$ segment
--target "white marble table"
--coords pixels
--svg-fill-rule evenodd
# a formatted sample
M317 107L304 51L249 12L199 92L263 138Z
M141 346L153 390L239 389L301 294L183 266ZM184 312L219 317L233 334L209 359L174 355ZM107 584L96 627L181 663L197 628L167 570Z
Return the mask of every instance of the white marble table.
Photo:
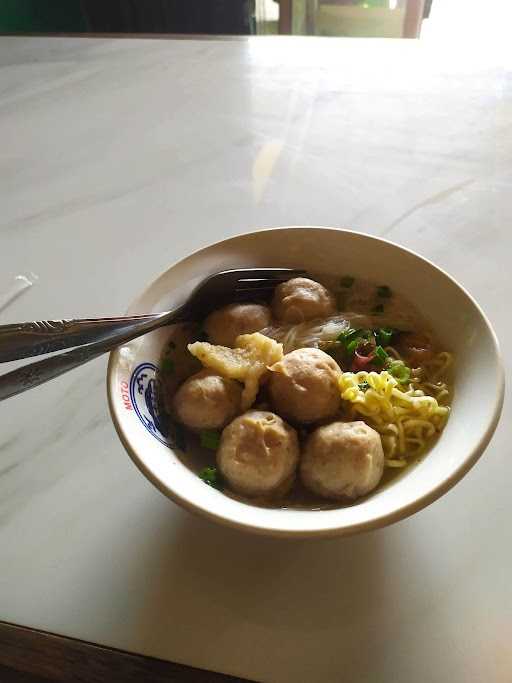
M145 284L169 264L202 244L255 227L296 224L345 226L386 237L417 250L454 274L484 306L502 341L510 371L512 168L512 81L510 56L498 49L462 52L410 42L268 38L233 41L0 38L0 281L0 322L121 312ZM144 480L123 451L108 417L103 359L43 387L2 403L0 422L0 619L154 656L260 680L290 683L487 681L506 683L512 680L511 503L510 401L489 449L469 475L441 500L403 523L367 535L325 542L286 542L248 536L210 524L179 509ZM7 306L16 275L37 274L37 282Z

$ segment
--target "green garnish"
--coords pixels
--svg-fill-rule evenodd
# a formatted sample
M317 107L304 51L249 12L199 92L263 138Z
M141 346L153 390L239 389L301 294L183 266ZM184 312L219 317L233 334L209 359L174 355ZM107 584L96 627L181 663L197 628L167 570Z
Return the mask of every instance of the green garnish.
M353 354L358 346L360 342L360 338L356 339L355 339L348 344L347 343L346 350L349 354Z
M381 328L375 331L376 342L382 346L388 346L394 333L394 331L390 328Z
M218 472L216 467L210 466L200 471L198 476L208 485L220 490L221 484Z
M354 284L355 278L350 276L345 276L340 279L340 286L346 288L350 288Z
M388 353L385 351L383 347L379 345L375 348L375 352L374 362L380 365L384 365L388 357Z
M358 331L351 328L347 328L349 329L343 331L337 336L336 341L341 342L345 342L353 335Z
M174 362L171 358L167 357L166 357L162 360L161 365L161 370L165 372L173 372L174 368Z
M410 368L405 365L402 361L397 360L390 362L388 369L389 373L401 384L406 384L410 381L411 372Z
M383 313L384 309L384 308L383 304L378 304L372 309L372 313Z
M364 381L358 384L359 389L363 392L366 392L369 388L370 384L366 381Z
M388 286L385 285L377 287L377 293L378 297L383 298L391 298L392 294L392 291Z
M367 330L359 329L348 328L348 329L340 333L337 338L337 341L341 342L347 345L353 340L362 338L366 338L367 334Z
M201 446L210 450L217 450L220 443L220 433L214 430L205 430L200 432L200 442Z
M358 329L348 328L339 334L336 341L340 344L347 354L352 355L356 350L359 344L371 341L373 346L374 333L368 329Z

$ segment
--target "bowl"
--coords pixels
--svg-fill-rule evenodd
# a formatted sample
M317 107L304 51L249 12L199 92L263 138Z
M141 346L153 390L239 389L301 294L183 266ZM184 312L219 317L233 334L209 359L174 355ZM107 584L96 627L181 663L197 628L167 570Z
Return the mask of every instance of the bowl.
M388 525L422 509L445 493L468 472L486 448L496 427L502 407L504 391L504 374L496 335L480 307L461 285L431 262L396 244L360 233L332 228L306 227L290 227L262 230L237 236L211 245L176 263L151 284L129 308L129 314L165 311L182 302L193 287L207 275L225 269L241 267L301 267L312 272L329 274L346 273L389 284L391 288L407 295L434 328L442 345L455 353L454 392L451 415L439 440L419 463L408 467L401 475L357 504L344 508L316 511L263 508L237 501L206 485L180 460L154 409L155 375L167 330L156 330L113 351L109 360L107 382L110 412L119 437L136 466L158 489L179 505L221 523L260 534L289 537L318 537L350 534Z

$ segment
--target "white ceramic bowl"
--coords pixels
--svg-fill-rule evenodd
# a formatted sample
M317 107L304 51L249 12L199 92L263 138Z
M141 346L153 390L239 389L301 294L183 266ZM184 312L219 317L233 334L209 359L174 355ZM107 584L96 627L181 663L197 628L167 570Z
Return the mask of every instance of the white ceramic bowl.
M473 465L485 449L497 425L503 401L504 375L496 337L486 317L471 296L448 275L425 259L395 244L359 233L329 228L295 227L266 230L242 235L206 247L174 265L149 286L129 308L130 314L167 310L184 299L193 286L208 274L229 268L259 266L301 267L313 272L331 274L347 273L389 284L391 288L407 295L433 325L443 346L455 353L455 389L451 416L438 442L421 462L359 504L344 508L324 511L305 511L265 509L238 502L207 486L181 462L158 429L158 420L151 409L152 381L167 331L157 330L114 351L110 356L107 385L111 414L118 434L128 453L145 476L166 495L179 504L219 522L246 530L269 535L293 537L342 535L383 526L401 519L425 507L450 489Z

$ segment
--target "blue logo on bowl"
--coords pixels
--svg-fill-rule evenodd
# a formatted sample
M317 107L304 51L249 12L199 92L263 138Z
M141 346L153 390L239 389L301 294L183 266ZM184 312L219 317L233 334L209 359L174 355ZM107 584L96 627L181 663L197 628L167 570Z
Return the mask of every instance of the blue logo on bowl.
M159 381L157 376L158 368L153 363L145 362L136 367L131 377L130 384L130 396L133 407L137 415L146 429L160 442L171 447L175 446L175 436L170 428L168 416L160 408L158 398Z

